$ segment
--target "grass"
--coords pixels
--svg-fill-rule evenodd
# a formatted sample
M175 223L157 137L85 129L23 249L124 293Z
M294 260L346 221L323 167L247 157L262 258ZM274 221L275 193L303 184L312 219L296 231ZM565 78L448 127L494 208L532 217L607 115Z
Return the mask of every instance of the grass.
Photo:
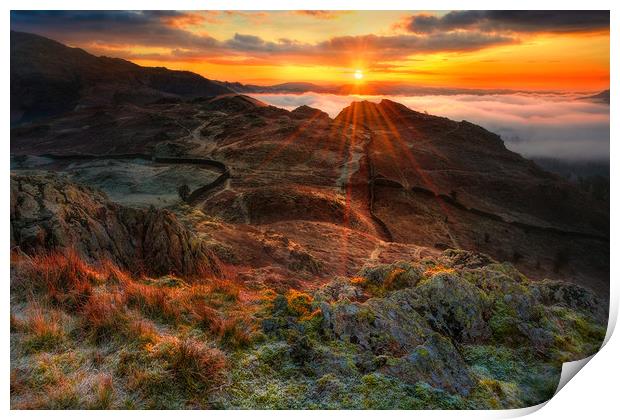
M233 282L223 279L205 279L189 282L169 276L153 279L132 275L110 263L89 264L72 251L31 257L12 255L12 305L11 320L12 350L11 399L13 408L81 408L102 409L127 407L178 408L193 401L200 406L207 407L210 393L226 381L227 356L219 347L232 351L250 345L256 332L255 321L247 312L253 307L240 305L241 288ZM67 359L80 360L74 364L68 364Z
M174 409L187 408L333 408L415 409L424 408L510 408L540 403L553 394L559 373L559 362L591 354L603 338L606 331L583 312L557 304L516 305L532 294L526 279L507 268L486 271L484 276L474 270L466 273L433 263L418 265L402 262L363 269L359 276L338 283L364 294L368 300L352 303L345 298L336 302L325 301L321 293L282 288L280 295L271 289L250 290L227 278L181 278L173 276L151 278L128 273L108 262L90 264L71 251L65 254L51 254L33 257L12 255L11 302L11 408L32 409L84 408L93 409L140 408ZM442 287L453 287L465 278L466 286L486 291L479 298L489 302L485 320L490 336L471 343L455 343L473 383L469 395L451 394L425 377L412 380L394 373L403 359L416 353L422 358L437 361L438 353L430 347L394 350L388 345L364 350L358 344L335 336L329 324L354 315L355 328L369 328L385 322L385 343L397 345L387 318L378 310L396 298L413 311L434 311L421 291L439 276L447 274L451 280ZM549 337L549 354L543 354L528 341L534 339L544 344ZM333 305L344 305L348 310L334 319ZM501 288L511 283L509 300Z
M27 336L23 343L25 351L32 353L42 351L51 351L63 345L67 339L66 334L62 326L62 316L60 312L56 311L49 311L45 312L39 305L35 304L28 310L26 321L19 327L27 332Z
M78 310L87 300L93 289L93 285L103 280L105 276L100 272L95 270L84 262L75 251L70 250L65 253L57 253L38 255L32 257L12 256L12 262L17 272L15 277L22 280L13 284L12 293L30 295L35 294L42 295L52 303L68 310Z

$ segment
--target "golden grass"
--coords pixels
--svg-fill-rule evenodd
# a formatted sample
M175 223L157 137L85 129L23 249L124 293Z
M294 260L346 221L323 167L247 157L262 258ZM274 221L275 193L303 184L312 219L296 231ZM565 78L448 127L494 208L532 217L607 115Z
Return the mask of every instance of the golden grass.
M216 347L231 349L247 346L251 342L258 327L255 319L248 315L253 307L241 305L241 287L232 280L203 278L200 282L171 281L166 278L152 279L133 275L107 261L95 265L87 263L74 251L36 256L12 255L12 296L15 304L11 316L12 345L20 349L15 353L28 368L14 368L11 373L11 403L13 408L81 408L104 409L128 407L145 404L136 400L126 401L128 391L137 391L131 398L146 398L153 407L167 407L166 397L184 399L183 395L208 395L211 389L224 381L227 373L227 361L224 353ZM65 367L60 359L70 354L78 355L74 364Z
M66 335L62 325L62 320L60 312L56 311L44 311L38 304L34 303L28 308L26 320L21 322L20 329L26 332L27 336L23 342L24 347L28 352L49 351L54 349L62 344L66 339Z
M436 265L425 270L424 275L424 276L429 277L431 277L438 274L450 274L455 272L455 269L446 267L442 265Z
M87 300L92 291L93 285L105 279L104 275L100 272L95 270L84 262L82 258L74 251L69 250L64 253L54 253L38 255L32 257L14 256L12 262L16 272L15 276L14 289L18 292L30 294L42 294L53 303L69 310L79 309Z

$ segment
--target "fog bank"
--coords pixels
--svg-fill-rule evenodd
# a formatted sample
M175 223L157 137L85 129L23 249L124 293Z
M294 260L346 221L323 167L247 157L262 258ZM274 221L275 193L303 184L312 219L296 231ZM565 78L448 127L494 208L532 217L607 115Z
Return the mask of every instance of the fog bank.
M576 99L581 95L561 94L531 94L519 93L509 94L475 95L377 96L351 96L311 93L300 94L252 94L251 96L278 107L293 109L299 106L306 105L320 109L334 117L353 101L366 100L377 102L385 98L401 103L417 111L450 118L457 121L466 120L479 125L500 135L508 148L527 157L540 157L579 161L608 161L610 136L609 105Z

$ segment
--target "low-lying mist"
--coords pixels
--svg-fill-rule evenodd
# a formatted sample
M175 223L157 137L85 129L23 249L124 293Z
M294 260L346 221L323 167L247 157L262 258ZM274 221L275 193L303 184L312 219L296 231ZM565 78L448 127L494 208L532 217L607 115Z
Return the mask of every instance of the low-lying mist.
M403 104L414 110L440 116L444 116L457 121L466 120L479 125L500 135L509 149L531 158L551 158L572 161L608 161L610 140L609 105L580 99L582 95L574 94L557 94L523 93L476 95L466 94L450 95L400 96L352 96L314 93L310 92L302 94L253 94L254 97L272 105L288 109L293 109L303 104L320 109L334 117L353 101L366 100L378 102L384 97Z

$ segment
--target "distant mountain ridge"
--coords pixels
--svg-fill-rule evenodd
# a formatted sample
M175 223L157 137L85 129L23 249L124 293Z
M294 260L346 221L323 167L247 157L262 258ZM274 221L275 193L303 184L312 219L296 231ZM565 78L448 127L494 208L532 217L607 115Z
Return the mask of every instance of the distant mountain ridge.
M597 94L588 96L581 97L580 99L603 103L610 104L610 90L608 89Z
M234 92L219 82L210 80L192 72L170 70L158 67L143 67L119 58L97 57L81 49L68 47L60 43L41 36L11 30L11 122L34 119L38 117L57 115L74 109L79 106L96 105L124 102L147 103L165 97L184 97L213 96Z

